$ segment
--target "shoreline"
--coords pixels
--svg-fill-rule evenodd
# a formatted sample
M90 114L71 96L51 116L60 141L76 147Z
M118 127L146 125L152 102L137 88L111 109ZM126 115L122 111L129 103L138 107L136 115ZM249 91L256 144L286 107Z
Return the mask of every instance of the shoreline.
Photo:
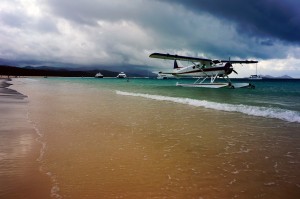
M13 84L11 78L0 78L0 127L0 160L1 164L0 171L0 198L4 198L8 199L13 198L28 198L33 199L46 198L50 198L51 183L49 177L41 172L38 160L39 154L40 154L41 144L38 140L38 136L28 117L28 100L27 96L9 87Z
M10 83L8 83L12 81L12 79L10 78L0 78L0 96L4 96L9 97L13 99L22 99L27 98L27 96L22 94L17 91L13 89L9 88L9 87L14 84Z

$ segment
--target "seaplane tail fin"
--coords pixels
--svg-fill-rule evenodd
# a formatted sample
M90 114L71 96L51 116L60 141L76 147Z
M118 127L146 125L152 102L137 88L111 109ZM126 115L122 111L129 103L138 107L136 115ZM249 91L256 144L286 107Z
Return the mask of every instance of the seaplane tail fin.
M182 68L183 66L178 60L174 60L174 69Z
M179 67L177 61L178 60L174 60L174 69L180 68Z

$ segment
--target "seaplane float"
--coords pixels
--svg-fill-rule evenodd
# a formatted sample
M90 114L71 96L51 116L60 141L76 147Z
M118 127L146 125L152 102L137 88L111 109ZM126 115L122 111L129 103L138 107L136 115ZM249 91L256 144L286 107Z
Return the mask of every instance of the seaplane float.
M172 72L159 72L159 74L167 74L172 75L176 77L192 77L198 79L192 84L181 84L177 82L175 86L190 87L194 87L217 88L227 87L232 88L255 88L255 86L249 83L232 83L228 76L233 72L237 74L233 67L233 64L249 64L258 63L258 61L248 60L241 61L233 60L215 60L203 58L175 55L159 53L153 53L148 57L155 58L167 60L174 60L174 67ZM180 61L192 62L192 65L187 66L183 66ZM219 77L223 78L227 81L218 83L214 81Z

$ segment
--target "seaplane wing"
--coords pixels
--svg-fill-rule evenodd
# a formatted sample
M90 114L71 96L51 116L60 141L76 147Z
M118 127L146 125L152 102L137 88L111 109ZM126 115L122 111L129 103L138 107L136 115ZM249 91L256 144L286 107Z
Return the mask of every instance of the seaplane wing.
M248 60L242 61L228 60L221 60L221 62L225 63L223 62L227 63L228 62L232 64L245 64L258 63L258 61Z
M153 58L163 59L174 60L186 61L195 62L200 62L204 64L205 63L209 63L213 60L209 59L201 58L190 57L186 56L174 55L159 53L153 53L148 57Z
M186 56L175 55L159 53L153 53L148 57L153 58L163 59L174 60L188 61L193 62L199 62L204 64L205 63L210 63L215 60L203 58L199 58ZM230 60L220 60L220 62L226 63L228 62L232 64L245 64L258 63L258 61L246 60L242 61Z

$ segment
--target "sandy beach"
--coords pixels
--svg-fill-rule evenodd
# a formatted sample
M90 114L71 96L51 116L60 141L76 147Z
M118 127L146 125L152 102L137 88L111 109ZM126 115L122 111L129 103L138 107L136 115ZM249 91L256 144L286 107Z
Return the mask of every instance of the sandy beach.
M37 160L39 156L41 145L36 139L38 137L28 118L28 101L27 96L9 88L10 84L10 79L0 79L0 198L11 199L22 198L31 199L50 198L50 181L48 176L40 172Z
M104 83L95 80L75 79L39 78L41 79L14 79L12 88L26 94L29 98L11 99L7 101L14 102L12 107L19 106L18 111L11 111L14 117L19 117L23 122L19 129L13 129L15 133L14 140L25 134L27 138L25 144L29 145L30 149L22 150L22 158L13 160L26 165L30 172L22 174L36 176L36 179L29 178L31 182L26 183L26 193L30 194L38 189L30 185L38 182L46 190L39 189L38 194L46 194L45 197L78 199L115 198L249 198L297 198L300 192L298 163L299 157L298 146L299 148L298 124L285 122L280 120L267 119L195 107L177 103L153 100L138 97L121 95L113 89L104 88ZM124 84L118 85L116 80L107 80L115 88L121 89ZM25 117L27 108L31 125ZM13 174L9 176L21 184ZM20 186L10 186L16 189ZM16 167L19 173L20 168Z
M145 98L125 95L121 92L105 88L103 83L95 80L47 78L27 79L13 79L13 85L8 88L10 81L1 80L0 97L1 122L0 131L0 198L50 198L55 199L68 198L72 199L121 198L227 198L262 198L273 199L290 198L295 199L300 195L299 172L299 148L298 123L289 123L279 120L268 119L195 107L173 102L152 100ZM113 80L106 80L111 82L112 88L122 88Z

